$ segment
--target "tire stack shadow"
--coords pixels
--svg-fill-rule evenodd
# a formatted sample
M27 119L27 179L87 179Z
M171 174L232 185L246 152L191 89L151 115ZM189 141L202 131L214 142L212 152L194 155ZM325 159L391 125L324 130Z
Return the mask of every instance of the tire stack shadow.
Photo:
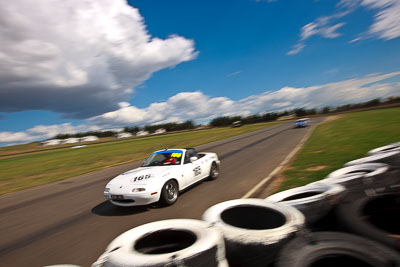
M201 220L177 219L154 222L134 228L120 235L112 241L92 267L129 266L142 267L159 266L252 267L296 267L365 266L400 267L400 142L371 150L366 157L346 163L344 167L329 174L326 178L314 183L277 193L265 199L237 199L216 204L205 211ZM95 211L104 215L107 207L101 206Z

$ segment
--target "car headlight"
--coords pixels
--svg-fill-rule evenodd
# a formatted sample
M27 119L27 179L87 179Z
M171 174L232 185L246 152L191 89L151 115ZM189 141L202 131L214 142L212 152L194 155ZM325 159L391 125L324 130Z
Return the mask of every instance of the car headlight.
M134 188L133 187L132 192L141 192L145 191L145 188Z
M109 193L110 189L111 188L105 188L104 191L104 193Z

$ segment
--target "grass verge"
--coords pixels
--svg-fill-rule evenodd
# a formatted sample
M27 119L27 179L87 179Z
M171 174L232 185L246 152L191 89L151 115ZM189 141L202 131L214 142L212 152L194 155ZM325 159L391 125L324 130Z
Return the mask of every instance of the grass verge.
M279 124L279 122L246 125L238 128L216 128L212 129L156 136L96 144L92 144L80 149L63 148L47 151L39 151L36 153L22 154L17 156L0 159L0 195L56 181L121 164L144 159L152 152L167 147L193 147L219 140L255 131ZM30 149L32 145L25 145L28 147L19 146L18 150L22 151Z
M283 173L284 178L277 192L291 188L304 185L324 178L331 172L342 167L344 163L365 156L369 150L395 142L400 141L400 108L389 108L384 109L351 113L340 115L340 119L329 121L316 127L312 135L299 152L296 158Z

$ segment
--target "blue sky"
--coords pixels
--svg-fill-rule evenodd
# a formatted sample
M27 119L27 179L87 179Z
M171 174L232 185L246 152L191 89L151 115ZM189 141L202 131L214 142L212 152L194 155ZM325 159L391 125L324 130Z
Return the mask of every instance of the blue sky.
M0 35L2 41L0 71L0 146L50 138L58 133L75 132L186 120L205 122L217 116L250 114L302 107L319 107L361 102L378 97L400 95L400 0L287 1L283 0L269 1L243 0L227 1L186 1L136 0L127 2L119 0L52 2L38 1L33 5L27 0L17 0L0 8L0 12L9 14Z
M331 39L314 36L307 43L307 47L300 53L294 56L285 55L299 39L300 28L319 17L333 15L337 1L276 1L272 2L240 1L202 1L196 5L191 1L130 1L134 6L138 7L145 19L149 32L162 38L174 33L195 40L195 47L200 53L196 60L182 64L172 69L167 69L154 74L152 78L144 83L147 88L139 89L132 99L134 105L144 107L155 101L165 100L172 95L187 90L200 90L210 95L227 96L235 100L267 90L277 90L284 86L302 87L332 82L369 74L375 72L388 72L400 69L400 39L389 42L382 40L367 40L362 43L349 44L357 35L367 30L373 19L371 12L363 8L343 19L347 23L340 31L341 36ZM148 88L154 88L157 92L157 97L144 91Z

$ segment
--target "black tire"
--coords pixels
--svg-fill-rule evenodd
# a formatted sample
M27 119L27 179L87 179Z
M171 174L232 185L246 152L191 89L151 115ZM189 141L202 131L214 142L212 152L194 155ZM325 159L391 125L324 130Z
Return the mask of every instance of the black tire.
M215 162L214 161L211 165L210 171L208 179L210 180L214 180L218 178L220 169L217 163Z
M279 256L275 267L284 267L331 266L344 266L391 267L400 266L400 255L395 251L381 244L368 239L346 233L336 232L316 232L312 233L306 233L294 239L286 245Z
M111 242L100 257L91 267L108 267L106 266L121 267L125 266L140 267L180 266L197 267L205 266L214 267L227 267L224 240L222 234L210 224L203 221L190 219L173 219L153 222L136 227L120 235Z
M400 251L400 233L399 229L400 222L399 218L400 208L400 193L393 193L391 194L384 194L372 196L361 195L353 196L349 196L341 203L337 206L337 218L344 228L351 232L367 237L371 239L385 244Z
M173 180L168 180L164 185L161 192L160 201L161 204L164 205L168 206L173 204L177 201L179 193L179 191L178 184Z

